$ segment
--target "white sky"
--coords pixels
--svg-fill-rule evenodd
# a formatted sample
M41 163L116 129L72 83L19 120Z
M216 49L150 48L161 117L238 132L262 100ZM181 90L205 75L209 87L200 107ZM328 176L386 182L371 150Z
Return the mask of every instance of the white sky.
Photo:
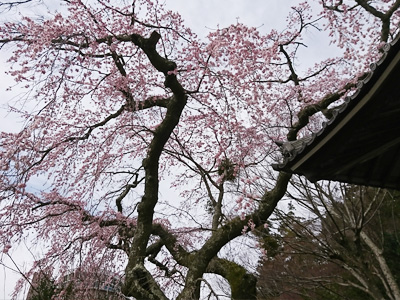
M249 1L241 0L222 0L218 1L212 0L197 0L193 1L177 0L166 0L167 6L173 10L178 10L181 14L188 25L195 30L199 35L201 31L207 32L217 26L224 27L229 25L238 21L252 27L263 27L267 30L274 28L283 29L285 25L285 19L291 6L295 5L300 1L290 0L271 0L267 1L263 0L253 0Z
M186 22L186 25L192 28L200 37L204 37L209 31L218 27L224 27L233 23L239 22L259 28L263 32L267 32L274 28L280 30L284 29L286 18L291 6L295 5L301 1L289 0L181 0L166 0L166 4L170 9L179 11ZM3 71L7 69L5 62L6 53L0 50L0 117L2 120L0 123L0 131L6 131L15 130L18 126L12 116L8 115L4 112L4 105L13 97L13 93L5 92L6 88L13 82L12 79L5 76ZM10 299L10 293L13 291L14 285L19 276L0 265L0 300ZM327 47L327 41L321 45L324 41L315 33L310 33L309 38L312 44L317 45L310 55L309 59L321 59L325 52L320 50L321 47ZM20 262L22 267L24 267L23 261L32 259L28 252L20 249L15 252L15 259ZM308 58L305 58L307 63Z

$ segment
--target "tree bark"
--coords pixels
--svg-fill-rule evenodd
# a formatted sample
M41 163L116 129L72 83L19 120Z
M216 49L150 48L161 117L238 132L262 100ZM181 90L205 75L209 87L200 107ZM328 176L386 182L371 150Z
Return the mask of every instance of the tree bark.
M257 278L252 274L247 272L247 270L241 266L233 262L224 259L214 258L210 263L207 270L212 273L220 275L226 279L229 283L231 288L231 299L238 300L256 300L256 290Z
M391 292L394 297L395 300L400 299L400 290L389 267L388 266L385 259L383 255L383 251L376 245L364 231L361 231L360 236L362 240L371 250L378 262L381 269L383 275L388 284L391 290Z

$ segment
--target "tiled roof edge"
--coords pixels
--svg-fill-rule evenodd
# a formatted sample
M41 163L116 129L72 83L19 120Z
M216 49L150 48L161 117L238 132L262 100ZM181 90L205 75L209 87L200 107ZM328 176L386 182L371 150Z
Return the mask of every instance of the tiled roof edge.
M377 79L377 74L380 70L380 66L385 62L390 52L393 48L398 42L400 45L400 34L398 34L394 40L386 44L382 48L384 52L378 61L370 64L370 71L364 79L360 80L357 84L357 88L353 94L344 98L344 103L338 108L333 111L333 116L328 120L322 123L322 127L317 133L313 133L309 136L304 137L292 142L300 141L302 144L298 147L290 155L285 157L282 163L272 164L272 166L275 170L279 171L283 170L283 171L287 170L288 164L297 158L306 148L312 144L317 137L323 134L330 125L336 121L336 119L344 113L352 103L352 101L358 97L367 83L368 83L373 79ZM293 143L288 141L282 144Z

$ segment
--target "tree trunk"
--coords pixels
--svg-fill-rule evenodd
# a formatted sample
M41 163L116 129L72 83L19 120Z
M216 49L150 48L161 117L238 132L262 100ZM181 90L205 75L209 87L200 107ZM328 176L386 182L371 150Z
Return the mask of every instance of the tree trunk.
M387 283L391 290L391 292L394 297L394 299L400 299L400 291L395 279L384 258L382 252L383 252L369 237L365 232L361 231L360 236L363 242L370 248L378 262L384 277L387 282Z

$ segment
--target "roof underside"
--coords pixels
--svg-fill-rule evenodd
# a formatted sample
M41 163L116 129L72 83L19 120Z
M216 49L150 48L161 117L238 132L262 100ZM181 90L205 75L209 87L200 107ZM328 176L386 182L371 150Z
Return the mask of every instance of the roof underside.
M393 44L386 53L385 58L378 63L368 79L363 82L356 94L346 100L346 104L330 122L325 128L304 143L303 147L287 158L283 164L275 165L275 169L304 175L313 182L324 179L363 185L400 189L400 51L400 41Z

